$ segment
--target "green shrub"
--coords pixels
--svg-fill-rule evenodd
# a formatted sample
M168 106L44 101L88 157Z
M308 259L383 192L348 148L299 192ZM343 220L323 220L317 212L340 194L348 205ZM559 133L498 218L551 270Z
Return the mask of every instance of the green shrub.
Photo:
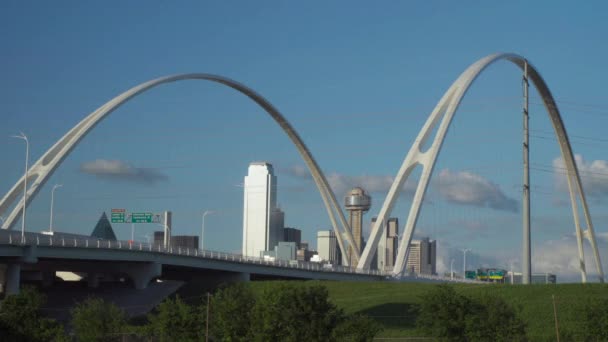
M80 341L120 341L126 328L126 316L124 312L114 304L110 303L98 298L88 298L83 302L78 304L73 308L71 313L72 317L71 321L75 336Z
M526 341L525 324L519 317L516 311L501 298L494 296L485 295L478 299L473 299L457 293L451 285L439 285L422 297L417 323L418 328L426 334L443 340L454 341Z

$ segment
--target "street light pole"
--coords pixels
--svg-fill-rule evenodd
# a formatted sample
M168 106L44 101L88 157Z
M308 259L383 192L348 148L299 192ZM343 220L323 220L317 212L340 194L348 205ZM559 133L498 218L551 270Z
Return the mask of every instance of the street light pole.
M463 251L463 279L466 278L466 253L472 250L469 248L461 249L462 253Z
M513 261L510 262L511 276L511 285L515 284L514 283L513 265Z
M64 185L59 184L55 184L52 189L51 194L50 214L50 218L49 231L50 235L53 235L53 218L54 198L54 193L56 189L61 187Z
M205 222L205 218L208 214L212 214L215 212L207 210L203 212L202 219L201 238L201 250L204 250L204 240Z
M23 200L22 223L22 230L21 239L23 243L25 240L25 234L24 236L26 222L26 218L27 196L27 187L29 160L29 141L26 135L22 132L20 132L20 135L15 135L10 137L24 140L26 144L25 172L24 181L24 193Z
M453 267L454 259L451 259L450 266L450 279L454 280L453 279L453 275L454 275L453 271Z

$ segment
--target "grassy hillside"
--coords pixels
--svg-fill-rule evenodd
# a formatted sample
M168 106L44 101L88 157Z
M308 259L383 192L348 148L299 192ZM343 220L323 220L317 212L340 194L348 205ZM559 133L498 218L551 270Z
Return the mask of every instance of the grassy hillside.
M486 295L499 296L520 310L520 314L527 324L527 334L531 341L555 341L555 326L553 312L552 294L555 295L561 340L576 340L581 327L580 318L585 309L586 303L600 299L608 299L608 285L596 284L585 284L531 285L487 285L455 284L455 289L462 294L473 297ZM437 285L413 283L379 282L318 282L328 288L332 301L348 313L361 313L371 317L383 325L384 330L379 337L392 337L423 336L414 328L420 296ZM260 290L265 287L272 286L272 282L252 283L255 289Z

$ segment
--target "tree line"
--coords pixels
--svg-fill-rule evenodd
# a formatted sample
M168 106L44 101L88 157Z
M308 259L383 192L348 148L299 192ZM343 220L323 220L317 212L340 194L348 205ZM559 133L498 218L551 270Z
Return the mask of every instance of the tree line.
M39 309L45 304L45 297L33 288L25 288L17 295L7 297L0 305L0 335L4 341L185 341L370 341L381 329L380 325L366 316L347 314L330 302L327 289L320 285L300 286L288 283L280 283L256 293L245 283L239 283L221 288L212 295L200 297L198 303L188 304L178 296L165 300L143 319L138 322L129 321L125 313L114 304L97 298L90 298L78 304L71 310L70 333L59 323L42 315Z
M46 298L32 287L23 288L19 294L10 296L0 303L0 340L7 341L334 341L372 341L382 330L382 325L365 315L347 314L331 302L326 287L313 283L279 282L255 291L246 282L220 288L213 295L209 294L186 301L177 296L166 299L146 316L129 320L124 311L112 303L96 298L90 298L76 305L71 311L71 319L67 327L41 314ZM450 285L431 286L422 297L416 311L416 326L420 334L441 341L527 341L525 322L521 319L520 308L511 306L500 297L487 295L473 298L460 294ZM586 304L581 317L581 331L576 331L576 340L567 332L555 332L561 335L561 341L608 341L608 300L598 300Z

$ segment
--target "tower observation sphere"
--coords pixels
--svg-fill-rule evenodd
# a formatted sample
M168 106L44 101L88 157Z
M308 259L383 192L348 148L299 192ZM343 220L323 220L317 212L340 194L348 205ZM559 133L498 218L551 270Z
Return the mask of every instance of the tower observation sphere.
M370 209L371 205L371 197L366 194L365 190L359 187L356 187L349 191L349 192L345 198L345 206L346 210L351 211L357 210L359 211L366 212Z
M369 210L371 206L371 198L365 191L365 190L359 187L355 187L346 194L345 201L345 207L350 213L349 217L351 232L355 243L361 252L363 244L362 227L363 225L362 220L363 214ZM346 257L349 261L349 266L355 266L358 261L354 253L353 247L349 245L348 254Z

